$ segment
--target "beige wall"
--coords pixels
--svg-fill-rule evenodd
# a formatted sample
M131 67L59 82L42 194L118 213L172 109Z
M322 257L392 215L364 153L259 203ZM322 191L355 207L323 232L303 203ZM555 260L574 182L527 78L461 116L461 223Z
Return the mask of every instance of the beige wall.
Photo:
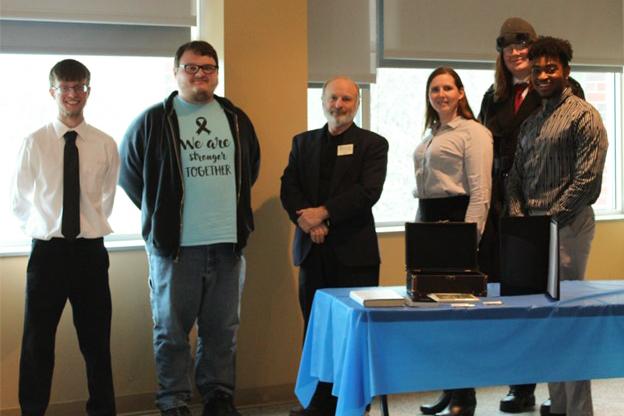
M248 270L242 309L238 367L239 400L246 401L255 398L278 398L292 397L292 384L295 377L301 336L301 327L297 303L297 286L289 255L290 225L279 200L279 179L286 162L293 134L305 130L307 117L307 5L306 1L276 0L269 2L260 1L226 0L224 14L225 20L226 94L248 112L256 127L262 147L262 165L259 179L253 191L256 228L246 253Z
M289 400L296 375L302 327L297 301L296 271L290 264L289 247L292 229L279 203L279 177L286 162L292 134L306 129L306 89L307 77L306 2L302 0L268 0L260 1L226 0L225 9L226 94L247 111L254 122L261 142L263 161L259 180L253 192L256 227L247 251L248 271L243 303L237 367L237 400L242 404ZM120 411L151 408L155 386L151 347L151 322L146 278L147 274L145 254L141 251L112 252L110 274L113 303L112 348L116 390ZM16 415L18 360L23 317L25 257L0 258L0 412L3 416ZM57 333L57 358L50 416L84 414L80 410L87 395L82 358L79 352L68 306ZM587 274L592 278L624 279L624 256L620 255L624 242L624 221L599 223ZM395 233L380 235L382 255L382 285L402 284L404 280L404 250L402 234Z

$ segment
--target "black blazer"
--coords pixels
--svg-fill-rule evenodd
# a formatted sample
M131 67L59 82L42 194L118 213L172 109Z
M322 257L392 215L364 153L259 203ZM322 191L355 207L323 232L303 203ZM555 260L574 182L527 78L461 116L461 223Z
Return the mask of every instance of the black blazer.
M302 133L294 137L288 163L281 178L281 201L292 222L297 225L297 210L324 205L329 212L329 233L324 243L330 245L342 263L348 266L363 266L379 264L380 258L372 208L381 195L386 174L387 162L388 142L381 136L353 125L344 133L344 144L353 144L353 154L349 155L337 156L332 175L328 199L324 201L319 201L319 183L321 138L328 133L326 124L323 128ZM305 260L313 243L308 235L297 226L293 244L293 261L297 267Z
M541 99L535 90L530 89L519 109L517 114L514 114L513 96L498 102L494 101L494 91L493 86L485 93L482 101L479 119L492 133L494 141L494 173L505 174L511 169L517 145L519 129L526 118L540 106Z

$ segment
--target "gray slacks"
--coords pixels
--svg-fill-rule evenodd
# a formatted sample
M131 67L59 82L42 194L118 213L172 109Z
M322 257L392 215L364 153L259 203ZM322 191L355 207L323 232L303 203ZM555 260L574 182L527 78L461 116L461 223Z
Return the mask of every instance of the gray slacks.
M560 250L560 272L561 280L584 280L586 268L591 246L595 231L594 213L592 207L587 207L578 214L571 223L559 230ZM590 380L574 381L548 383L549 392L551 401L551 413L562 414L569 416L593 416L593 410Z

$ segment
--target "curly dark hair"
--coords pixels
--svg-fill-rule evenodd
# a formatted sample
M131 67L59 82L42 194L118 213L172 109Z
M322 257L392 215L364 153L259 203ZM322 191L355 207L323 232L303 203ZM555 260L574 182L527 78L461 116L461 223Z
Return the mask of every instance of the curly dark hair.
M573 55L572 47L569 41L563 39L546 36L541 36L532 44L527 57L531 60L542 57L557 58L564 67L569 67L569 63L572 59Z

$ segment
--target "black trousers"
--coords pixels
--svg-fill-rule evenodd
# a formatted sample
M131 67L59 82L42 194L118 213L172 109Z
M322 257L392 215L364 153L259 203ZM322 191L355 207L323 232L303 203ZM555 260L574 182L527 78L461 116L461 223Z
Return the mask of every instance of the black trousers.
M500 282L500 246L499 227L500 219L504 214L504 200L506 181L506 177L501 171L493 175L492 184L492 188L491 203L483 234L479 243L478 262L480 271L488 275L488 282Z
M304 338L306 333L315 293L318 289L360 286L379 286L379 264L368 266L346 266L339 260L330 246L325 244L315 245L300 267L299 276L299 300L304 320ZM336 406L336 398L331 394L332 383L319 382L310 406L320 410L323 415L334 415Z
M300 267L299 276L299 300L306 330L311 311L313 299L317 289L336 288L358 286L379 286L379 264L363 266L351 266L343 264L328 244L315 244Z
M478 260L480 271L488 275L488 282L500 282L501 258L500 249L500 232L499 230L500 218L504 216L504 212L503 208L504 204L505 184L506 184L505 177L502 173L493 177L491 202L491 206L488 215L483 234L479 245ZM509 387L520 396L529 396L533 394L536 388L536 384L528 384L524 385L513 385Z
M49 241L33 240L31 255L28 261L24 327L20 360L19 399L23 416L43 416L48 406L54 365L54 351L56 330L67 299L72 305L73 321L77 334L80 350L85 360L89 394L86 409L89 416L109 416L116 415L110 352L111 300L108 277L109 258L102 239L94 239L78 239L71 242L64 239L53 239Z

